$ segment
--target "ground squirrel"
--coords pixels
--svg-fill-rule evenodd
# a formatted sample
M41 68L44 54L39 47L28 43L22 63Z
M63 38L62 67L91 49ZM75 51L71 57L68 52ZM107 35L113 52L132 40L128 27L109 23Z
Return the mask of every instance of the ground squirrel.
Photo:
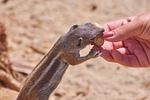
M57 41L52 48L46 55L39 63L34 69L27 79L17 99L18 100L48 100L49 96L58 85L59 84L64 73L70 64L70 65L74 65L79 64L89 59L97 57L99 54L99 52L95 51L90 52L85 56L80 56L79 51L84 48L88 45L92 43L93 43L94 39L100 36L104 31L104 29L97 24L95 23L85 23L87 24L77 25L73 25L67 33L62 35Z

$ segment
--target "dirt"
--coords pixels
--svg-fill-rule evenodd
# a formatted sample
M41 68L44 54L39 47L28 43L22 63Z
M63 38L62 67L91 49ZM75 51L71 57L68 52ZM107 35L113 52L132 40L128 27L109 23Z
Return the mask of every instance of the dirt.
M42 58L44 54L48 52L60 35L68 31L71 26L75 24L79 24L89 22L96 22L102 25L107 22L114 20L120 19L131 16L134 16L141 13L150 11L150 0L106 0L44 0L0 0L0 20L4 25L6 29L6 33L8 34L7 42L8 41L9 56L14 65L13 69L26 74L30 73L31 71ZM119 64L107 62L102 58L101 57L94 59L90 60L84 63L73 67L71 66L69 67L56 91L51 95L50 100L150 100L150 69L134 68L119 65ZM0 100L11 100L16 97L19 93L1 86L0 91ZM87 47L86 51L89 51L91 47ZM8 92L12 98L8 98Z

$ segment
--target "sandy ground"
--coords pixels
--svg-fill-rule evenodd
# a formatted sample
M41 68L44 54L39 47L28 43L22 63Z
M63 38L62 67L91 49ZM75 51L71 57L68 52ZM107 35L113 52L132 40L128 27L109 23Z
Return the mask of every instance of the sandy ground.
M40 61L46 52L48 52L54 43L58 38L62 34L68 31L69 28L74 24L79 24L89 22L96 22L102 25L103 24L109 21L120 19L130 16L133 16L143 12L150 11L150 0L0 0L0 21L3 22L6 28L6 33L8 34L9 50L9 54L12 62L14 62L14 65L28 65L23 71L29 73L34 66ZM110 63L99 57L95 59L90 60L82 64L72 67L70 66L64 76L62 81L54 93L51 95L50 100L150 100L150 69L142 69L130 68L113 63ZM10 98L12 95L17 96L17 93L10 90L7 91L11 91ZM5 94L4 90L0 88L0 95ZM13 100L12 99L0 98L0 100ZM87 51L91 48L88 46ZM17 66L21 68L23 66Z

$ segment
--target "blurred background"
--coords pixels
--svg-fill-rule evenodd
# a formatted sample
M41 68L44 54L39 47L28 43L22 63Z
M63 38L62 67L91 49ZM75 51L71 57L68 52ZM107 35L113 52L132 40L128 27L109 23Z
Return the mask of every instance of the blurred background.
M107 22L111 21L125 18L130 16L134 16L138 14L150 11L150 0L0 0L0 20L4 25L6 29L9 52L9 56L14 66L14 69L28 74L36 65L42 58L50 49L61 34L66 33L72 25L76 24L80 24L88 22L96 22L102 25ZM60 84L50 98L50 100L150 100L150 69L141 69L125 67L118 64L108 62L103 59L99 57L98 58L90 60L82 64L75 66L70 66L66 72ZM86 49L90 50L90 47ZM19 93L15 93L16 96Z

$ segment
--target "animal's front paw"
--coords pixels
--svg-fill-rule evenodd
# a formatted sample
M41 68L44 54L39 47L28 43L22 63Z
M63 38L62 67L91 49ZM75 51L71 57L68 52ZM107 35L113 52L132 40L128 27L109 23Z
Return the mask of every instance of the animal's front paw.
M91 51L88 55L88 57L93 58L100 56L102 53L99 51Z

